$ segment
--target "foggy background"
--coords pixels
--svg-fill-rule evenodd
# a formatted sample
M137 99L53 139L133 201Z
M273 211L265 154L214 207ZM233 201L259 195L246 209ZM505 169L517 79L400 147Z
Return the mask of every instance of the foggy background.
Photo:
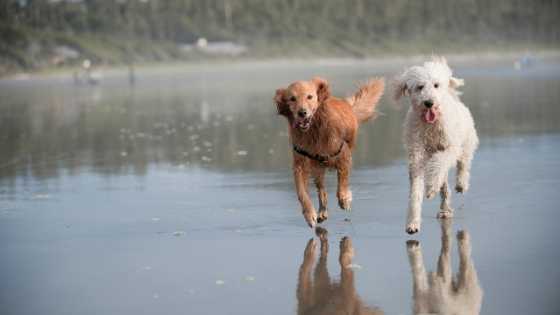
M351 57L357 58L425 53L467 53L477 51L495 51L558 48L560 36L560 2L555 0L498 0L416 1L402 0L378 1L356 0L269 0L116 0L112 1L84 0L2 0L0 4L0 74L73 65L89 58L95 64L123 64L172 61L197 61L207 59L221 59Z

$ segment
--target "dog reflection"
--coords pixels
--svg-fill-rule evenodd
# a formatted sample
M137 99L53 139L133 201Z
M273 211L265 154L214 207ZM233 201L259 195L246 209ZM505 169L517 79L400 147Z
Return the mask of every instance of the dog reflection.
M376 308L367 307L361 300L355 289L354 282L354 272L350 267L354 253L350 237L343 237L340 242L340 250L339 263L341 267L341 275L339 283L331 280L327 267L327 259L329 246L327 236L327 231L322 228L317 228L316 233L320 240L320 252L318 261L312 277L313 267L316 257L317 244L315 239L312 239L308 242L304 252L304 259L299 271L297 294L298 306L298 314L373 314L378 315L384 313Z
M452 244L451 225L451 220L441 220L441 251L438 261L437 273L432 272L427 273L423 262L422 253L419 242L414 240L407 241L407 250L413 278L413 296L414 302L413 310L414 314L479 314L480 312L483 294L471 256L471 248L470 237L467 231L461 231L457 233L459 260L459 271L454 279L451 268L451 248Z

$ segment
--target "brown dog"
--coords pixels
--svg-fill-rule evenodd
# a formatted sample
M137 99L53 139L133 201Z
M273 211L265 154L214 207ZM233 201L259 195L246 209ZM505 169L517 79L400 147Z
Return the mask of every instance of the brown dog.
M310 227L327 219L327 195L324 184L324 175L327 168L336 169L338 177L337 197L341 208L350 211L352 196L349 186L349 177L352 163L351 152L355 145L359 123L363 122L374 116L376 106L384 90L384 79L375 79L362 86L353 96L343 100L331 96L327 81L321 78L315 78L310 81L297 81L293 83L286 89L278 89L274 98L279 114L285 116L289 123L290 138L293 145L293 171L298 198L302 206L303 216ZM313 176L318 192L320 206L318 215L308 194L307 187L309 176Z

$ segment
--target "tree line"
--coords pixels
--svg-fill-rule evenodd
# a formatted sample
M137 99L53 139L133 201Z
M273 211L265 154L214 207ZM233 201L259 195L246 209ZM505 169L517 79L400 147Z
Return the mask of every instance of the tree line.
M390 52L398 48L410 50L425 48L436 44L450 46L476 44L492 45L498 43L519 42L529 44L557 44L560 39L560 2L556 0L428 0L422 1L408 0L161 0L2 0L0 6L0 61L28 50L31 44L43 41L43 47L58 42L64 42L86 52L89 46L72 39L92 37L109 45L119 46L124 41L151 41L170 44L192 43L201 36L209 40L232 41L263 49L265 54L286 53L309 50L332 51L338 54L362 55L372 49ZM140 55L137 49L128 49Z

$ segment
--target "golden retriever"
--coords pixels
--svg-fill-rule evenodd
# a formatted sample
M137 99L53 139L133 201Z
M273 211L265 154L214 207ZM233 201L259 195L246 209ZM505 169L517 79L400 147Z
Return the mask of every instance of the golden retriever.
M324 176L326 169L336 169L338 177L338 183L337 196L340 208L344 210L350 210L352 197L349 185L349 178L352 162L351 153L355 145L359 124L374 116L376 106L383 93L384 87L384 79L374 79L365 84L351 97L342 99L331 96L329 85L326 80L319 78L314 78L310 81L297 81L284 88L277 89L274 99L277 108L278 114L286 117L289 123L289 133L293 148L293 171L298 198L302 206L303 215L308 225L313 227L327 219L327 195L324 184ZM319 214L315 209L307 191L308 178L313 177L318 191L319 203Z

